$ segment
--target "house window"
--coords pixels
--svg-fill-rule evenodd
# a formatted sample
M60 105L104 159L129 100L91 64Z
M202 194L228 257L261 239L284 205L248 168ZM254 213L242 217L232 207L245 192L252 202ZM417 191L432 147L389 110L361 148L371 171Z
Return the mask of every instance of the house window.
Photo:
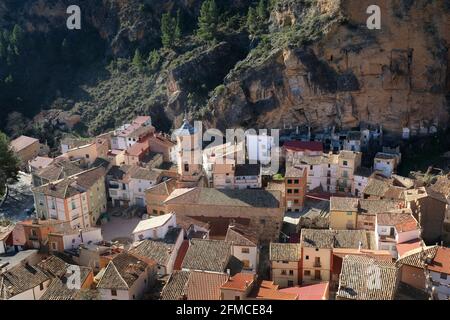
M313 166L311 164L310 166L310 170L313 170Z
M305 257L305 260L309 260L309 256L307 254Z
M281 270L281 275L287 275L287 274L286 270Z
M288 280L288 287L293 287L294 286L294 282L292 280Z
M288 189L287 192L288 194L292 194L292 189Z
M352 212L347 212L346 214L349 216L353 215L352 214Z
M117 296L117 290L115 289L111 289L111 296Z
M299 200L298 199L294 199L294 203L297 204L299 203Z
M290 179L288 179L287 182L288 184L292 184L292 180Z
M310 276L311 274L310 270L305 270L304 272L304 276Z
M441 273L440 276L441 279L446 280L447 278L447 274L445 273Z
M185 172L189 171L189 164L184 164L184 171L187 171Z
M43 283L40 283L39 288L40 286L40 291L44 290L44 286Z
M284 264L288 264L289 262L290 261L285 261L285 260L281 262Z
M289 270L289 275L292 276L294 275L294 271L293 270Z
M57 243L55 242L51 242L51 246L52 250L57 250Z
M159 214L158 213L158 211L154 209L153 211L152 209L152 213L155 215Z
M299 189L294 189L294 193L297 194L299 193Z
M71 206L72 210L75 210L76 209L76 205L75 200L72 200L71 202Z
M37 237L37 233L35 229L31 229L31 236L36 237Z
M294 184L299 184L299 180L297 179L295 179L294 182Z
M241 250L241 254L242 253L248 254L249 252L249 248L242 248Z
M348 162L344 160L343 163L344 166L347 166L348 164Z
M235 296L235 299L233 300L240 300L240 296Z

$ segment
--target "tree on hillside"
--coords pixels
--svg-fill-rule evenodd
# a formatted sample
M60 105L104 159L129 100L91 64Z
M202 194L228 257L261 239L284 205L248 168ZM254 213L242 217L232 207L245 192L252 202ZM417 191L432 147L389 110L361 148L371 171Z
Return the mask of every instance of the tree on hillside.
M14 153L11 149L9 145L9 141L7 137L4 133L0 132L0 189L2 192L6 184L14 182L18 180L19 164L20 164L18 159Z
M132 62L132 64L140 70L143 66L143 59L142 55L139 50L140 49L136 49L135 52Z
M176 20L176 24L174 32L174 38L175 42L179 42L181 39L183 32L183 24L182 17L180 9L177 10Z
M161 22L161 39L162 43L165 48L173 48L175 41L176 22L175 19L169 14L171 13L165 13L162 15Z
M150 53L147 61L149 66L152 71L156 70L159 66L160 60L161 62L161 57L157 50L152 50Z
M205 0L202 4L198 21L198 27L197 34L200 39L206 41L211 41L215 39L217 34L218 20L219 14L217 6L215 0Z
M247 16L247 26L248 30L251 35L256 35L257 31L257 22L255 9L253 7L249 7L248 13Z

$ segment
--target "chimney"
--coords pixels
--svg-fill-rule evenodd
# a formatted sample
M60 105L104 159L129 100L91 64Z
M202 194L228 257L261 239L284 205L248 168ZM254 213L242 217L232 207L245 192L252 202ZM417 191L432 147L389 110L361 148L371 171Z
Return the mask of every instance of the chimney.
M360 241L359 240L358 251L361 251L362 247L362 242Z
M229 269L227 269L226 272L228 276L230 276L231 270Z

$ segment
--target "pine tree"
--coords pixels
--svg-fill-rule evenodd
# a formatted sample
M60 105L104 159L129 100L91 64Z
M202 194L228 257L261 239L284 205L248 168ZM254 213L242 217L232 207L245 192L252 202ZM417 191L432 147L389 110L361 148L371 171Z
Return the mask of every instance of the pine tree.
M174 32L174 38L176 42L179 42L181 39L183 31L181 12L179 8L177 11L176 20L176 26Z
M197 34L199 38L205 41L213 41L216 37L217 31L218 17L219 15L217 6L214 0L205 0L202 4L198 21L198 29Z
M132 62L132 64L140 70L143 66L143 58L138 48L137 50L136 48L135 53Z
M267 14L267 10L266 1L264 0L260 0L256 8L256 12L258 19L260 23L264 23L266 22Z
M0 188L2 192L7 183L10 183L18 180L19 165L19 161L9 146L9 142L7 137L4 133L0 132Z
M250 7L249 8L247 16L247 27L251 35L255 35L257 32L257 28L256 13L254 8Z
M161 39L163 46L167 48L171 48L174 46L175 38L175 18L171 17L170 13L166 13L162 15L161 22Z
M18 55L20 54L20 50L22 46L23 38L23 32L22 28L18 25L16 24L14 27L10 37L10 42L14 51L15 54Z
M151 70L156 70L160 62L161 58L157 50L152 50L149 55L148 61L149 67L150 65Z

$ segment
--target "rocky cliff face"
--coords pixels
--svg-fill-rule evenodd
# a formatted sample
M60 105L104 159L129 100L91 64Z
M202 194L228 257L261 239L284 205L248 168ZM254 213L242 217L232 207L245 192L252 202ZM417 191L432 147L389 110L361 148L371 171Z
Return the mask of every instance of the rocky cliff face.
M320 11L344 17L333 24L320 41L312 44L275 49L263 63L237 73L226 79L226 90L210 99L210 109L213 113L212 125L222 127L232 125L247 125L259 127L275 127L309 125L316 129L337 125L346 128L356 127L362 124L376 125L381 124L387 132L399 134L405 126L410 128L413 134L448 125L449 104L448 97L450 85L449 77L450 11L450 1L407 1L403 0L387 1L334 1L320 0L317 5ZM272 29L278 29L293 25L305 18L311 8L302 5L303 1L282 1L272 14ZM373 3L381 7L382 30L368 30L366 26L366 8Z
M350 128L362 125L382 125L388 133L399 134L405 126L410 128L413 134L429 132L448 125L450 106L449 48L450 40L450 0L277 0L271 10L268 31L255 39L249 38L244 28L238 27L229 33L223 32L221 40L211 46L204 46L192 41L192 30L186 30L185 46L176 52L160 51L162 61L156 71L135 72L128 62L117 61L115 69L105 65L80 72L71 90L60 93L56 83L42 95L47 98L39 103L43 109L57 109L37 118L39 123L55 114L60 117L80 119L90 135L111 128L137 114L148 113L160 122L159 128L166 129L177 126L186 109L196 118L204 117L209 126L224 128L240 126L259 128L277 128L306 125L318 130L332 126ZM160 18L162 13L182 7L193 29L202 0L186 0L30 0L20 1L6 0L0 3L0 27L11 27L17 22L30 34L60 34L65 27L66 9L69 4L79 4L83 13L82 25L92 29L105 43L105 55L111 59L124 58L129 59L137 47L146 54L152 49L160 47ZM381 7L381 30L368 30L366 8L374 3ZM242 0L216 0L226 7L245 15L250 2Z

